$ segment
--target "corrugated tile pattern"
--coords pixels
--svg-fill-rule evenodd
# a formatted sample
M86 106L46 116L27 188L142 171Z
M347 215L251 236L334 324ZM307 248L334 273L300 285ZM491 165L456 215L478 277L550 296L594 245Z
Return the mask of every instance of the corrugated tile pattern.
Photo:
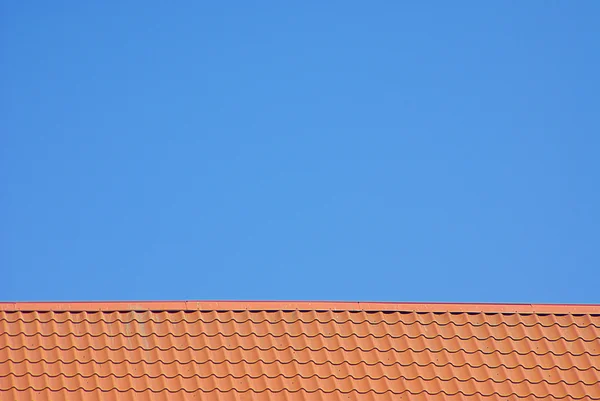
M201 310L191 311L34 311L0 310L0 400L22 401L95 400L399 400L540 400L600 400L600 314L471 312L270 310L266 311Z

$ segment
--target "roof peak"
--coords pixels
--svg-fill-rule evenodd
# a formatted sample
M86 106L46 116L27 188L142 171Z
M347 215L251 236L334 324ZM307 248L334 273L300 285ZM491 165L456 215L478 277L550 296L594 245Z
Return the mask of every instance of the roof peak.
M202 301L124 301L46 302L0 302L0 310L9 311L88 311L92 312L103 311L201 311L215 310L242 311L247 310L260 311L303 310L328 311L368 311L435 312L512 313L523 313L600 314L600 304L540 304L462 303L370 302L309 301Z

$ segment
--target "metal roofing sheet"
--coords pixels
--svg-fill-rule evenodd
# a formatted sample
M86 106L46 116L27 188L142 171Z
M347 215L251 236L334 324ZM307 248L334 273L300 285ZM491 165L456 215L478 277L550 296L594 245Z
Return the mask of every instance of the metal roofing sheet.
M138 302L131 303L0 303L0 400L204 400L387 400L564 399L600 400L600 305L522 305L254 302Z

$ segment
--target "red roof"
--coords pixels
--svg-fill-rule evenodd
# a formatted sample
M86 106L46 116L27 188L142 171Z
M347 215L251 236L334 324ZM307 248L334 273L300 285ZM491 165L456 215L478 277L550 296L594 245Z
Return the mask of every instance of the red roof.
M0 303L0 401L99 400L412 400L539 400L600 400L600 305L528 305L292 302L117 302L107 303Z

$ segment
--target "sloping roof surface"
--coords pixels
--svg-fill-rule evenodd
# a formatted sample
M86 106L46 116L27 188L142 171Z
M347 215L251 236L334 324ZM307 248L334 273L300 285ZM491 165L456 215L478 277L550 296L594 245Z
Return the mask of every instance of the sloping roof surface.
M317 303L252 302L146 302L142 303L0 303L0 400L22 401L97 400L296 400L539 400L600 400L600 306Z

